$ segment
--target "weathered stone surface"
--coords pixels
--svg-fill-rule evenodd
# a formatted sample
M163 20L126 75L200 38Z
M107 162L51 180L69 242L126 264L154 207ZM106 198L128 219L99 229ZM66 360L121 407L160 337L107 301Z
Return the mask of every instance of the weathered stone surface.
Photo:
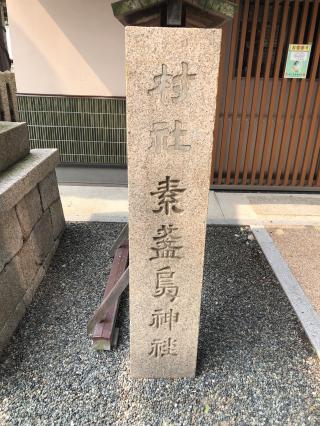
M30 237L24 244L20 251L17 255L21 268L24 278L25 289L27 289L31 286L39 268L39 266L37 263L33 242L33 241Z
M42 202L43 210L45 210L53 204L53 202L59 199L59 193L55 170L53 171L42 181L39 184L39 188Z
M0 326L0 352L7 346L10 340L10 338L14 332L23 316L24 316L26 309L25 305L23 301L20 301L8 319L3 327Z
M32 246L37 264L40 265L44 262L47 256L50 252L54 244L52 229L52 226L49 209L43 215L39 221L35 226L29 237L31 246Z
M16 208L17 214L20 224L24 239L27 239L31 232L34 226L38 221L42 215L42 206L39 192L37 186L32 190L17 204Z
M65 222L63 210L61 202L61 200L59 199L51 205L50 210L51 217L53 230L53 236L55 240L56 240L63 231L65 226Z
M10 261L20 249L22 246L23 241L22 234L16 213L14 208L9 211L1 214L0 215L0 271L3 269L4 265Z
M41 265L31 283L31 285L26 292L23 298L23 302L24 302L27 307L32 301L36 291L43 279L45 275L45 269Z
M48 254L45 259L42 266L43 266L44 270L47 271L51 263L53 257L59 245L60 241L58 238L54 243L53 246Z
M195 375L196 365L207 209L210 168L220 50L221 30L176 28L126 27L128 166L129 192L130 288L130 354L131 374L136 377L191 377Z
M30 154L11 168L0 174L0 213L9 210L14 206L55 168L59 161L58 149L36 149L30 151Z
M35 275L32 280L30 285L25 294L23 299L26 305L29 305L31 302L37 289L42 281L49 267L53 257L59 245L60 240L58 238L54 243L51 249L44 260L42 265L36 267L38 268Z
M17 101L16 92L15 74L9 71L0 72L0 91L1 105L0 109L5 121L15 122L19 122L19 117Z
M13 259L3 270L0 274L0 329L4 326L6 322L11 316L19 302L22 300L24 294L23 283L24 278L21 269L20 265L17 259Z
M0 172L5 170L29 154L30 148L28 136L28 131L26 123L0 122Z

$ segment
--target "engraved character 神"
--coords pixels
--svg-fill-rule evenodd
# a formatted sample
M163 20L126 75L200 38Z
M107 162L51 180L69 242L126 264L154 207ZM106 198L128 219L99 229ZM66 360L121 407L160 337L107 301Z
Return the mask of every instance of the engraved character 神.
M154 339L151 344L151 350L148 355L157 358L170 355L175 356L177 356L177 342L176 340L169 337L162 340L160 339Z
M174 281L174 276L175 272L171 270L171 266L167 266L157 270L156 275L156 289L153 297L161 297L165 295L169 298L172 303L178 295L178 287Z
M155 252L155 256L151 257L150 260L162 258L174 258L179 259L182 257L177 255L178 251L184 247L175 245L177 241L182 237L173 235L173 231L179 230L171 224L167 225L163 225L159 228L157 232L157 236L153 237L156 247L149 248Z
M150 193L152 195L158 195L158 204L159 208L152 211L155 213L159 213L164 210L165 214L169 215L170 211L175 213L179 213L183 212L183 209L177 207L178 199L178 194L184 192L187 188L178 188L180 180L176 179L172 179L167 175L165 180L159 182L157 190Z
M153 327L158 329L163 326L167 326L170 331L171 331L173 323L177 323L179 318L179 314L178 312L174 312L173 309L168 309L170 310L166 311L162 309L155 309L153 313L152 314L152 320L149 326Z

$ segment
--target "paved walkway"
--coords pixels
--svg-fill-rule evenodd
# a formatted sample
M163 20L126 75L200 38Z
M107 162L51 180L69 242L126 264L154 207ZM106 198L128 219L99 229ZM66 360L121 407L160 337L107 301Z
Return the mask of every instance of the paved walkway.
M209 191L208 224L265 225L309 225L320 226L320 194L282 194L217 192ZM97 221L102 222L117 221L122 222L127 221L128 213L128 190L124 187L82 186L68 186L60 185L60 191L66 219L70 221Z
M311 302L320 315L320 227L307 226L291 227L277 227L268 227L267 229L280 253L285 260Z

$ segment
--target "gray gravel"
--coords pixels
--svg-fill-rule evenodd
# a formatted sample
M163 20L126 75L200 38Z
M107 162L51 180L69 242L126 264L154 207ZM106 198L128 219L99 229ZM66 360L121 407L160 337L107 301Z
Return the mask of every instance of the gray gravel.
M166 380L131 380L128 374L129 339L128 330L128 294L123 298L120 308L120 338L118 350L102 353L93 352L85 333L87 320L100 300L111 263L108 253L112 242L121 228L119 224L101 223L69 224L52 265L35 299L0 363L0 425L7 425L200 425L320 425L319 362L312 353L311 348L285 296L259 248L255 240L248 239L249 232L246 228L218 226L208 226L204 286L199 351L198 373L196 379Z

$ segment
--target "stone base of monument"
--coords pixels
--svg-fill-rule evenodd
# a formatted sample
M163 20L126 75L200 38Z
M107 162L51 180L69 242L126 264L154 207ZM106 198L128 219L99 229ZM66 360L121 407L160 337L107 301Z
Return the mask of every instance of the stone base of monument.
M17 143L16 137L20 137L20 148L16 152L17 158L14 157L15 150L1 151L1 164L12 165L0 174L0 307L0 351L5 347L31 301L49 266L52 258L59 244L65 223L55 172L55 168L59 160L58 151L54 149L38 149L29 151L29 144L26 123L1 123L0 136L0 143L7 144L4 139L6 135ZM21 160L21 152L25 151L27 145L27 154ZM16 133L12 139L11 131Z

